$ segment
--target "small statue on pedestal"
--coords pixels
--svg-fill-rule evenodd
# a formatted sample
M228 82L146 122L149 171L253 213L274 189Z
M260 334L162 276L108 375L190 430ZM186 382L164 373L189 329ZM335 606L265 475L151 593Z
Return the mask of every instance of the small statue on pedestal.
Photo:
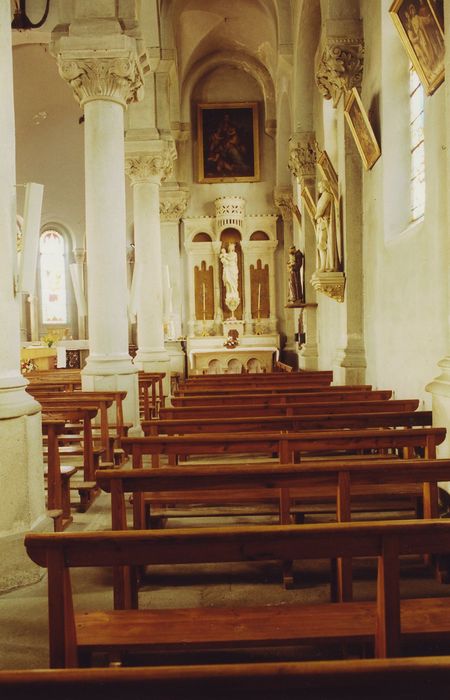
M230 242L228 245L228 252L222 247L219 258L223 266L222 280L225 287L225 303L231 312L231 319L235 320L234 312L240 304L240 299L238 287L238 277L239 273L238 268L238 259L234 243Z
M300 250L296 250L295 246L291 246L289 253L289 257L287 265L288 269L288 283L289 287L288 294L288 303L304 302L304 293L302 281L302 276L301 272L303 264L304 258L303 254Z

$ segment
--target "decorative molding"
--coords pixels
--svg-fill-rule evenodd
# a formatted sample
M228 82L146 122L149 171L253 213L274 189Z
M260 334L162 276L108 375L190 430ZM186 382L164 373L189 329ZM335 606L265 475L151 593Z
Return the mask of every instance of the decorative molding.
M130 178L132 185L151 182L159 184L170 176L173 172L173 154L168 150L161 150L156 153L147 153L127 155L125 162L125 169L126 173Z
M91 49L65 51L57 55L57 64L60 75L72 87L75 98L82 107L87 101L98 100L109 100L125 106L130 103L138 101L143 98L143 76L142 69L135 51L127 49L109 51L105 49L96 51Z
M188 205L189 197L189 193L185 191L178 191L165 195L161 192L160 207L160 216L161 222L178 222L182 217Z
M246 201L245 199L239 196L226 196L216 198L214 201L216 212L216 227L219 232L228 227L236 227L242 230L244 224Z
M341 272L323 272L315 271L312 276L310 281L315 290L324 294L336 301L341 303L344 301L345 275Z
M339 37L335 36L327 36L324 42L323 50L318 60L316 71L316 83L319 91L325 99L332 99L334 108L336 107L342 94L355 87L361 89L364 58L364 45L362 37L358 36Z
M317 154L315 138L313 132L307 132L292 136L289 141L289 155L288 166L292 173L299 181L300 185L303 185L305 178L310 179L314 179L315 175L315 169L317 161Z
M292 220L292 215L295 213L296 207L293 200L292 191L290 188L276 188L274 191L274 204L279 210L284 222Z

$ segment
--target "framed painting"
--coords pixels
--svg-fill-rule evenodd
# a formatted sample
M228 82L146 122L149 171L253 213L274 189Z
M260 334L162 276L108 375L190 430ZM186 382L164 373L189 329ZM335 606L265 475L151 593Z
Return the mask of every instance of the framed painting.
M351 89L348 94L345 106L344 114L365 168L369 171L381 155L381 151L378 143L356 87Z
M334 196L337 201L338 199L338 179L337 174L328 155L326 151L322 151L318 150L319 155L317 160L317 164L322 177L329 182Z
M198 128L198 149L199 159L198 168L199 182L203 183L226 182L250 182L259 180L259 149L258 106L257 102L241 103L198 104L197 120Z
M316 209L315 202L309 189L306 185L301 188L301 195L306 211L307 211L313 225L315 225Z
M415 69L418 74L427 94L431 95L444 80L444 58L445 54L443 0L394 0L389 11L404 46Z

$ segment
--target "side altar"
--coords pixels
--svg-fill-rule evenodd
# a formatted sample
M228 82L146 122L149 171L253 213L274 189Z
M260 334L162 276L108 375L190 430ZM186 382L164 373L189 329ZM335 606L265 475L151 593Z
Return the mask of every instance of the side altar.
M259 372L270 371L278 356L279 340L275 307L275 273L274 256L277 243L275 215L245 215L245 199L236 195L215 199L216 217L187 218L183 220L188 265L189 305L187 352L189 363L189 373Z

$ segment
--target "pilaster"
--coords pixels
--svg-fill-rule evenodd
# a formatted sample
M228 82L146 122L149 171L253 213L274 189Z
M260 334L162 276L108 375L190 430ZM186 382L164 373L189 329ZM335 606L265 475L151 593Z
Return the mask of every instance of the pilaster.
M289 257L289 251L293 243L293 218L295 207L291 187L277 187L274 191L274 203L280 214L283 222L283 289L281 295L281 303L284 308L287 300L288 290L288 273L287 264ZM283 308L283 314L285 321L286 344L284 349L288 353L296 353L296 348L294 334L296 333L293 313L289 309ZM289 356L283 357L289 364Z

